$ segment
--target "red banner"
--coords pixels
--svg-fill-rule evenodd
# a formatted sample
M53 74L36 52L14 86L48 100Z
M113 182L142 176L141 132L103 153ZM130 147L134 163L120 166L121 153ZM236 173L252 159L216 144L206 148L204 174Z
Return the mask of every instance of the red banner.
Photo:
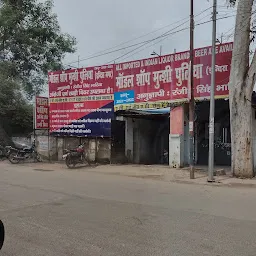
M38 129L49 129L49 107L48 98L44 97L40 97L38 96L36 97L35 108L35 128Z
M49 82L50 112L50 131L59 135L88 136L111 136L111 120L113 112L113 94L114 72L113 65L105 66L85 68L54 72L50 72L48 76Z
M133 108L137 109L142 108L159 108L169 106L171 103L188 101L190 97L190 83L189 79L190 69L190 56L189 51L159 57L123 63L115 64L115 78L114 99L115 111L120 110ZM196 100L203 100L210 98L212 47L206 47L194 50L194 93ZM232 56L233 43L220 44L216 46L216 75L215 98L224 98L228 97L228 86L230 71L230 67Z

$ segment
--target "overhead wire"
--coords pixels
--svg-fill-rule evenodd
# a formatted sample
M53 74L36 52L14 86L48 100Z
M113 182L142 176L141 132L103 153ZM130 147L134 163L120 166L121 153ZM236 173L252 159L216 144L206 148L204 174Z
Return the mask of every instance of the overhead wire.
M185 18L181 20L158 29L150 32L134 39L132 39L126 42L119 44L116 46L106 49L102 51L98 52L98 54L89 56L86 58L80 59L80 62L88 60L99 57L123 50L134 47L139 45L139 47L137 47L126 53L121 56L118 57L111 61L112 62L113 62L139 49L152 42L160 39L160 41L153 44L153 45L157 44L161 42L171 35L175 34L184 30L188 29L189 27L184 28L177 31L172 31L175 29L187 23L189 20L186 21L171 29L167 31L161 35L154 38L130 45L117 49L114 48L118 46L127 44L129 42L134 41L138 39L161 30L173 24L176 24L186 19L187 18ZM231 17L233 17L236 15L229 15L227 16L218 18L217 20L224 19ZM195 17L200 15L210 9L212 8L210 7L204 10L195 16ZM208 21L196 24L196 26L205 24L211 22L211 20ZM78 63L76 62L78 61L74 61L63 65L68 66L70 66L70 64ZM112 51L104 52L109 49L115 49ZM203 19L208 16L208 15L202 18ZM142 50L138 51L139 52Z
M123 57L131 53L144 46L149 43L145 43L145 44L134 49L114 59L109 62L106 63L108 64L113 63ZM181 29L177 31L175 31L171 33L166 34L165 36L166 37L161 40L162 41L157 42L154 44L153 45L157 44L166 39L171 35L175 34L182 31L189 29L191 27L187 27L182 29ZM210 20L208 21L207 21L195 24L195 26L197 26L209 23L212 21ZM232 16L227 16L218 18L217 20L220 20L235 16L236 15L230 15ZM138 53L142 51L143 50L145 50L143 49L136 52L137 53ZM136 53L134 53L130 56L132 56ZM151 46L149 46L144 49L146 49L147 48ZM125 58L131 57L129 56Z
M137 51L134 53L125 57L124 59L128 59L129 57L133 56L138 53L145 49L146 49L151 46L151 45L147 47L138 51ZM225 18L234 17L237 15L228 15L230 16L218 17L217 20L227 19ZM195 26L201 25L211 22L211 20L203 22L200 23L197 23ZM166 38L168 37L164 38L161 40L153 44L152 46L157 44L161 42L166 39L168 39ZM252 14L252 16L254 16L256 11L253 11ZM189 29L189 27L187 28L185 28L180 31L184 30ZM202 20L201 18L199 21ZM232 29L233 28L229 29L232 30ZM130 53L129 51L128 55Z
M96 53L87 57L83 58L79 60L81 62L95 58L110 54L116 52L124 50L130 48L149 42L156 40L159 38L163 37L166 33L168 33L174 29L181 26L185 24L189 21L189 18L188 17L180 20L171 24L169 24L163 27L133 39L127 41L117 45L113 47L111 47ZM136 40L146 36L153 33L157 32L165 28L170 26L181 22L184 21L185 19L186 21L178 25L178 26L167 31L161 35L155 38L147 40L130 45L115 50L111 50L116 48L119 46L124 45L128 43ZM210 7L205 9L196 15L195 17L200 15L207 11L208 10L212 8ZM72 64L77 63L77 59L76 61L74 61L63 64L65 66L69 66Z

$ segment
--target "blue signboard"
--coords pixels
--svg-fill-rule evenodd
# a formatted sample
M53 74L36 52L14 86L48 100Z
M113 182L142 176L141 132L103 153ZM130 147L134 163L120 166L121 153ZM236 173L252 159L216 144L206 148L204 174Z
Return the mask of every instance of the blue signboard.
M134 90L126 90L128 91L118 92L114 93L114 105L125 104L134 103L135 101L134 96L135 98L135 95Z
M69 124L64 125L60 128L51 133L52 135L59 136L68 136L91 137L111 137L111 121L113 117L114 112L113 111L113 100L112 102L102 107L97 109L93 109L93 112L89 113L82 117L78 119L72 120L70 120Z

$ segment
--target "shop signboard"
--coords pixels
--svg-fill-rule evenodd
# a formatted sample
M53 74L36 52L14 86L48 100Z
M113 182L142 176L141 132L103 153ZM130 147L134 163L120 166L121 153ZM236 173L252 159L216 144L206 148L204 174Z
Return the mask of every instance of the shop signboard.
M128 109L155 108L159 108L166 107L174 103L181 102L187 102L190 97L190 57L189 51L140 60L116 64L114 75L115 79L114 92L114 105L115 111ZM194 65L193 69L194 83L194 95L196 100L204 100L210 98L212 47L207 47L194 50ZM215 98L228 98L228 85L230 72L230 68L232 56L233 43L225 43L216 46L216 75Z
M63 136L102 137L111 137L111 120L113 116L113 96L114 68L112 64L104 66L75 69L53 72L49 72L48 76L49 84L50 119L50 134Z

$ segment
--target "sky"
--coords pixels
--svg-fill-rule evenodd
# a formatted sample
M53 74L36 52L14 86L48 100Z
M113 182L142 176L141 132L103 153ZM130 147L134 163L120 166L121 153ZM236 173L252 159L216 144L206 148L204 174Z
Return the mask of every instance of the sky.
M63 62L66 68L88 67L102 65L110 63L117 63L146 58L150 58L153 51L160 55L160 47L162 55L177 52L189 50L189 41L190 35L189 30L190 0L95 0L54 0L54 7L53 12L57 14L58 20L63 33L68 33L76 38L77 42L76 51L74 54L68 54L65 58ZM208 46L212 44L212 23L211 21L213 0L194 0L194 6L195 24L206 23L195 26L194 44L196 48ZM233 41L236 9L227 6L227 0L218 0L217 31L217 39L223 42L228 42ZM157 38L167 32L171 34L167 37L162 37L147 43L139 44L139 43ZM43 95L48 96L48 86L46 86ZM118 51L115 50L127 47L128 48ZM110 54L103 54L112 51L116 51ZM135 44L138 44L133 47L128 47ZM98 55L102 56L95 58Z
M76 53L65 56L64 64L74 67L93 66L106 64L110 62L121 62L149 57L153 51L160 53L160 47L162 47L162 54L184 51L189 49L189 24L190 0L131 0L127 1L121 0L55 0L54 11L57 15L62 32L69 33L77 39L77 49ZM212 11L212 0L194 0L195 23L209 22L195 27L195 47L211 46L212 31L211 15ZM233 37L235 20L235 9L226 7L226 0L218 0L218 10L217 37L220 41L223 32L222 42L232 41ZM145 41L153 39L163 34L169 30L170 36L139 45L95 58L84 60L89 57L101 54L105 50L112 51ZM135 48L141 46L143 46L132 52ZM122 43L129 41L126 45ZM78 57L80 60L78 64Z

